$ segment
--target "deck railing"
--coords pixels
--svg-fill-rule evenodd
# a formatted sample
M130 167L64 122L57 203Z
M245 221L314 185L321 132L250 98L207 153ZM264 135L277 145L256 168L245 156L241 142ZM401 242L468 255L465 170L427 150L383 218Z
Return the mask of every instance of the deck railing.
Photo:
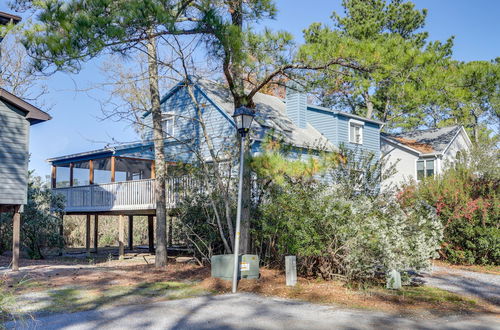
M156 209L155 194L155 179L140 180L70 187L58 188L52 189L55 193L63 195L66 201L65 208L65 212L90 212L123 211L152 210ZM174 208L178 206L180 201L188 195L196 186L194 178L187 176L171 177L166 179L166 202L168 208Z

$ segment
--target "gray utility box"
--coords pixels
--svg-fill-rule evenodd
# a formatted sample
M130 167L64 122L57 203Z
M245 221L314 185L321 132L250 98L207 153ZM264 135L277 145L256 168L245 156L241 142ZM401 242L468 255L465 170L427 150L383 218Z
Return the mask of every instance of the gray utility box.
M232 280L233 275L234 263L234 254L227 254L225 255L215 255L211 257L211 276L215 278L219 278L227 280ZM239 256L239 266L238 278L255 279L259 279L259 257L256 255L250 255L247 254Z

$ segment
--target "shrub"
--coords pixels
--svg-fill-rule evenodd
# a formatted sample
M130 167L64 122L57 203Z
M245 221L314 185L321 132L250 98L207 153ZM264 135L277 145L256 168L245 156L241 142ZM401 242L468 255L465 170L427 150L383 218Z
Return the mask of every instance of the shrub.
M269 200L261 206L260 216L256 221L253 233L263 261L273 266L282 265L284 255L298 255L299 271L304 275L330 279L342 274L350 281L361 281L372 280L392 269L403 271L410 269L422 269L429 266L429 260L438 248L442 231L442 227L432 208L424 204L412 209L404 209L392 200L384 196L372 199L365 196L349 199L339 196L335 190L317 183L304 185L295 184L283 184L274 192Z
M328 279L342 275L349 281L371 281L391 270L405 271L411 269L418 270L428 267L430 258L436 255L442 233L442 227L434 209L424 202L405 207L397 203L394 197L379 194L373 179L368 180L362 179L380 177L380 163L370 162L370 166L356 167L353 163L357 159L363 162L371 157L349 157L351 166L357 172L334 185L322 178L322 173L346 172L348 168L343 156L335 158L342 160L338 164L331 155L319 156L317 161L290 161L278 152L258 156L253 162L260 186L259 203L256 207L253 229L254 247L266 265L283 267L284 255L297 255L300 274ZM348 185L356 179L356 190ZM273 180L276 173L280 180ZM260 169L265 165L265 170Z
M459 159L454 164L450 164L447 170L441 175L426 179L417 184L413 182L406 185L399 195L399 199L402 204L410 206L424 201L436 207L438 215L444 226L442 257L453 263L464 264L500 264L500 199L499 186L500 180L498 166L498 151L491 152L495 149L482 148L482 151L475 148L471 152L460 155ZM477 163L478 159L482 160L485 164ZM487 157L486 153L492 156Z
M64 205L64 201L60 196L53 194L50 188L41 182L41 178L34 176L30 173L28 185L28 202L22 214L21 239L22 244L26 249L29 257L33 259L40 259L44 257L43 252L43 248L62 247L63 242L59 232L62 219L62 212Z
M61 212L64 203L63 199L58 196L54 195L47 185L43 184L40 177L34 176L29 172L28 191L28 200L21 215L21 243L29 258L36 259L44 258L43 251L46 248L62 247L63 242L59 232L62 217ZM0 221L0 253L11 249L12 245L12 213L1 214Z

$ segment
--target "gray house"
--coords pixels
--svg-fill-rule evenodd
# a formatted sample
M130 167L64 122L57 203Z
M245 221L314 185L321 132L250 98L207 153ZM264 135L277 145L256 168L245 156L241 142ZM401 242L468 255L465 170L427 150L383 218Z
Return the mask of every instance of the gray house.
M27 203L27 191L29 148L29 131L30 125L36 124L52 119L49 115L18 97L1 88L0 89L0 212L9 212L13 213L13 253L12 270L18 270L20 230L20 211L22 211L22 206ZM15 22L21 20L18 17L0 12L0 24L6 24L13 20Z

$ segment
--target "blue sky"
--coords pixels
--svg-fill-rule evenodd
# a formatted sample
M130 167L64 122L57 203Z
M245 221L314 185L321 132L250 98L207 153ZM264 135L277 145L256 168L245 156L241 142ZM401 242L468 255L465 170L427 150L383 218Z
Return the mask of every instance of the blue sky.
M128 142L137 139L133 129L123 122L103 121L99 119L102 115L99 103L84 92L74 91L102 81L97 61L87 63L82 73L71 75L59 73L49 78L48 82L50 93L46 96L47 104L54 104L50 112L54 120L32 127L30 138L31 163L30 168L35 170L38 175L44 176L50 173L49 165L44 160L48 158L72 153L97 149L113 141ZM455 36L454 58L464 61L481 60L490 60L500 55L500 1L492 0L413 0L418 8L428 8L427 24L425 30L430 32L430 40L444 40L453 35ZM264 23L274 29L282 29L293 33L299 42L302 40L302 30L314 22L331 23L330 17L333 10L342 13L341 0L276 0L279 11L277 20ZM1 0L0 11L9 11L5 3Z

